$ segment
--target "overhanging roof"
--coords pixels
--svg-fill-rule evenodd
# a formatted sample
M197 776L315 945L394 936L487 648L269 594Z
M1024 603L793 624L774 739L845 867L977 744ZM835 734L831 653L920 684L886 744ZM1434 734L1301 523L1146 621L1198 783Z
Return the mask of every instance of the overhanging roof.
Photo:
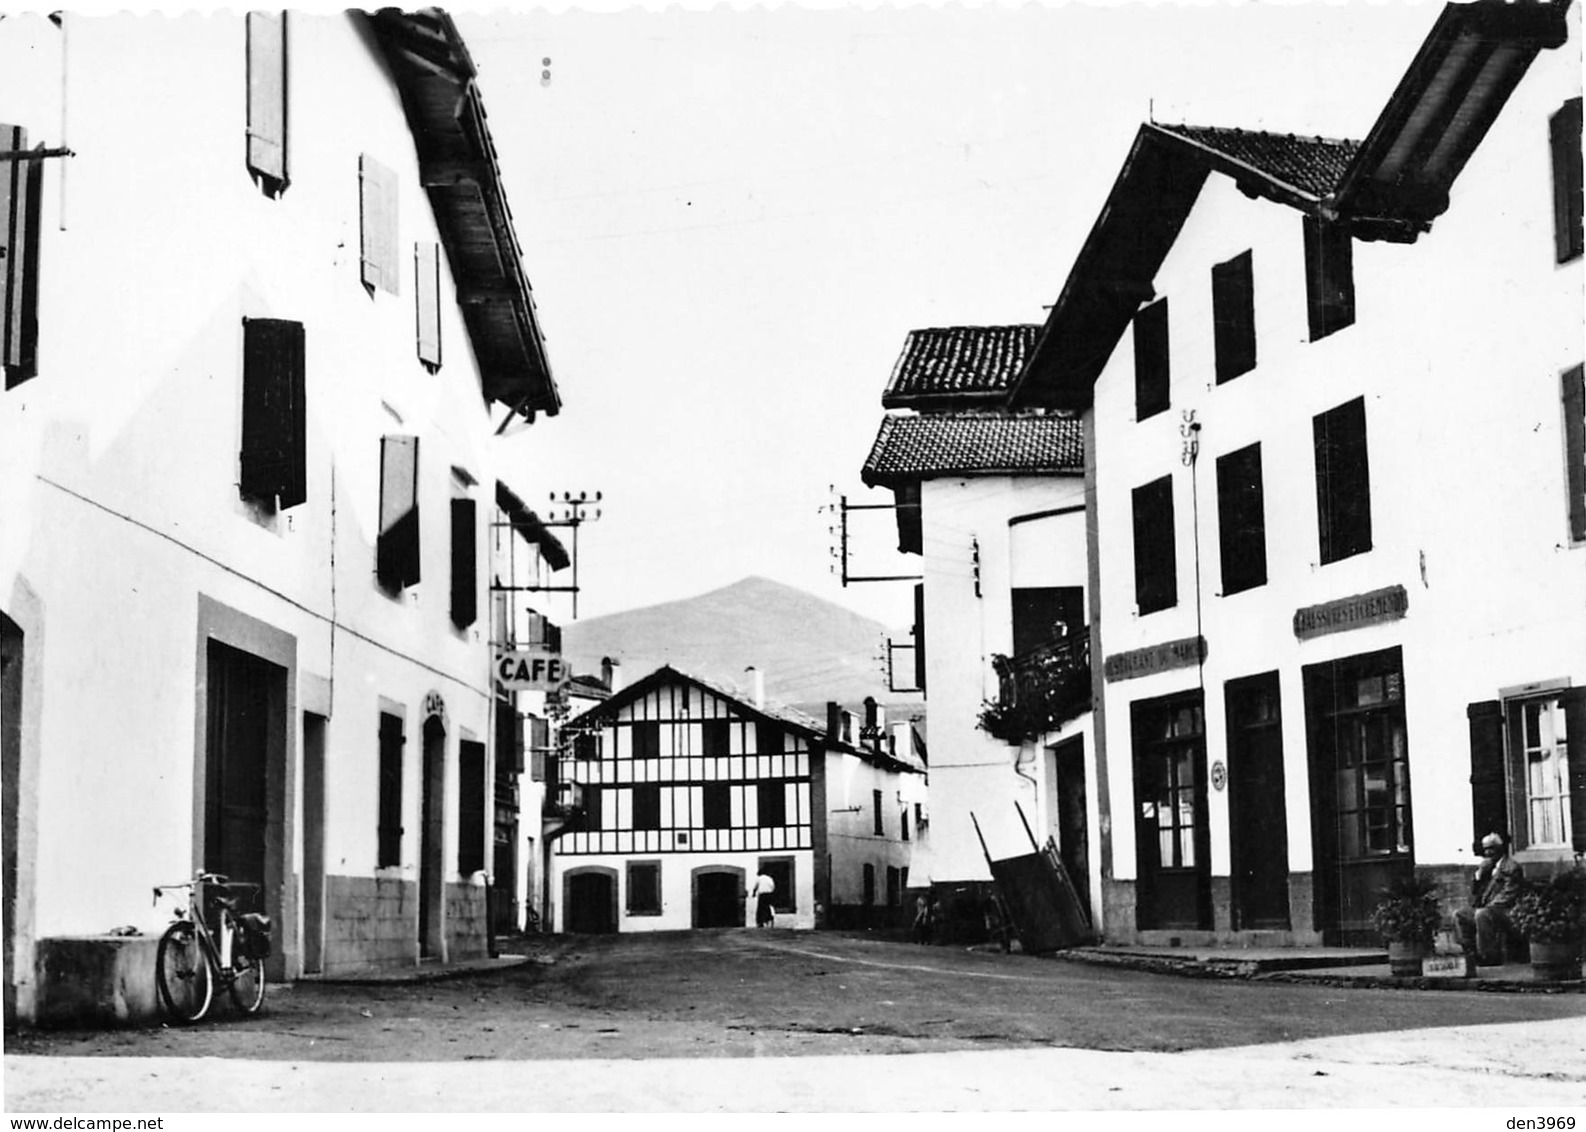
M884 408L963 408L1000 403L1025 361L1041 327L1021 324L1004 326L962 326L911 330L881 399Z
M522 267L521 254L473 64L461 36L447 13L433 7L410 13L387 8L368 17L396 81L419 160L420 174L457 285L457 294L487 398L529 415L536 411L556 415L561 403L551 372L529 282Z
M568 567L570 561L569 555L561 542L546 526L537 514L531 509L505 484L498 480L496 486L497 507L506 514L515 532L527 542L537 545L541 556L554 572Z
M944 413L884 416L870 454L860 474L867 486L887 486L945 476L1081 474L1084 467L1083 422L1072 416L1002 413Z

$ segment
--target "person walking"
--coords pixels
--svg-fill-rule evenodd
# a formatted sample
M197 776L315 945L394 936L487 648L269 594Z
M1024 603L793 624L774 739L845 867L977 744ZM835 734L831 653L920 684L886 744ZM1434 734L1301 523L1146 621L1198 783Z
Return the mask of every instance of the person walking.
M756 899L756 927L766 927L773 924L775 912L773 899L776 887L774 880L763 872L757 876L751 893Z

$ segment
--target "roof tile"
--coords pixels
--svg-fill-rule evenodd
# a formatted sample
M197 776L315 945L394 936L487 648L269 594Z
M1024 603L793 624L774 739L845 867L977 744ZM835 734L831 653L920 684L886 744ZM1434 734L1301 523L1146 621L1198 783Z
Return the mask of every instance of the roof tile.
M861 477L871 485L956 474L1078 473L1084 469L1083 422L1072 416L995 413L953 413L943 414L885 416Z
M995 401L1010 387L1034 344L1040 326L1022 325L930 328L910 331L883 396L884 407L915 407L947 397L954 403Z
M1214 151L1232 160L1249 166L1266 176L1317 198L1327 197L1336 189L1360 145L1357 141L1214 127L1156 124L1158 129Z

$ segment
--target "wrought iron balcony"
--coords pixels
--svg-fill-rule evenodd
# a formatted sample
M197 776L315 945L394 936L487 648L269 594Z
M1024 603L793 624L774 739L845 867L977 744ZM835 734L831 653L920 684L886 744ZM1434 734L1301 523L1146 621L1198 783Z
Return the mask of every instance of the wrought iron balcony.
M992 661L1000 682L998 701L984 703L980 716L980 727L995 737L1014 744L1035 739L1092 709L1091 665L1088 627L1080 626L1075 632L1013 658L994 653Z

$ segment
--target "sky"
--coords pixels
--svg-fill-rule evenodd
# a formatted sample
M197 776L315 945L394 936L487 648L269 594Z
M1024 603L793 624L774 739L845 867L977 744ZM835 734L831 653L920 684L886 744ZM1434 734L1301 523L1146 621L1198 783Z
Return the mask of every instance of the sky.
M890 491L865 489L858 476L881 419L880 395L911 328L1043 321L1143 120L1363 138L1438 13L1437 4L1347 2L864 8L838 5L747 10L452 10L474 59L563 408L503 441L505 475L533 507L547 506L550 492L602 492L601 516L579 530L579 618L695 595L753 574L784 581L898 627L910 621L910 586L901 583L837 584L831 503L891 504ZM890 511L851 514L851 574L912 574L919 560L897 555ZM571 620L570 599L556 596L547 614Z

